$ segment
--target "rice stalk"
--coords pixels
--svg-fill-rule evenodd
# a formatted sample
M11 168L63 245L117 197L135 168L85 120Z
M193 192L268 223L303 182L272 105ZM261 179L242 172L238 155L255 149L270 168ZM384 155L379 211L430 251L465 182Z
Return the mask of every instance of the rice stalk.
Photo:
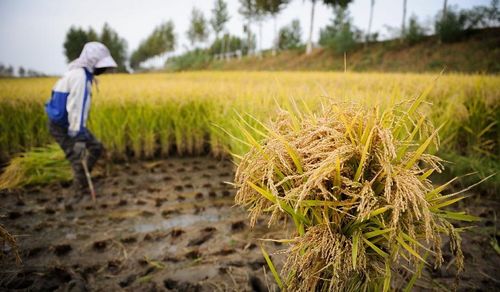
M281 110L271 124L265 125L258 135L245 135L252 148L239 163L235 178L238 188L236 203L248 209L252 227L262 214L269 214L269 225L280 224L279 219L291 217L296 226L296 235L286 252L288 256L281 274L286 291L351 291L384 290L402 288L396 277L402 264L418 275L424 265L431 265L423 256L428 253L436 266L442 265L441 234L451 237L451 249L456 257L456 262L459 272L463 267L463 256L460 249L460 236L449 220L477 220L472 215L446 210L448 206L462 200L463 196L448 197L442 194L446 186L436 188L428 178L430 173L443 171L442 159L429 153L431 145L439 145L438 132L418 110L422 95L409 104L400 103L383 110L379 107L369 108L355 104L331 103L320 112L307 115ZM251 125L240 122L241 132L256 131Z
M16 239L0 224L0 240L2 241L2 245L6 243L7 244L9 245L14 255L17 264L21 264L22 263L21 258L19 252L19 250ZM0 258L1 258L3 254L1 252L0 254Z

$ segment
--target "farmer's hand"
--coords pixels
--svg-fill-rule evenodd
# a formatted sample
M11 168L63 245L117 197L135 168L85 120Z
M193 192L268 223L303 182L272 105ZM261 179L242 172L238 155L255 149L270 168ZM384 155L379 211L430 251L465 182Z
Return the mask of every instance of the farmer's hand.
M86 146L85 142L76 142L73 147L73 151L77 157L82 157L84 152L86 148Z

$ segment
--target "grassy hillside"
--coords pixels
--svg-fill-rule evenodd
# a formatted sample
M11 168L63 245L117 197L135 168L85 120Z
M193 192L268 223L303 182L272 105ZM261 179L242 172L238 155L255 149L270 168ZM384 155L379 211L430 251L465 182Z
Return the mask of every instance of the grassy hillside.
M487 73L500 73L500 28L492 28L470 32L461 42L446 44L440 44L435 36L426 37L423 41L411 46L396 40L372 43L366 46L361 44L352 52L347 54L347 70L354 71L420 72L426 72L441 71L444 67L448 72ZM344 54L336 54L329 50L318 48L310 55L306 56L302 50L281 52L275 57L266 52L263 57L247 57L240 60L220 61L206 64L206 69L227 70L330 70L340 71L344 69Z

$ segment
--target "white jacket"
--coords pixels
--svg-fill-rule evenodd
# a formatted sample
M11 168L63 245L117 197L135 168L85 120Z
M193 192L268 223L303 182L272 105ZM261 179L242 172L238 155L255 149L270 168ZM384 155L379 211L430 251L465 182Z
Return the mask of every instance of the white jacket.
M93 76L87 68L77 68L69 71L60 79L58 80L53 89L50 101L46 105L46 111L50 120L55 123L63 127L68 129L68 136L75 137L85 138L86 134L86 124L91 102L91 91Z
M103 68L116 67L117 65L106 46L98 42L88 42L84 47L80 55L77 59L70 63L68 72L62 78L58 80L52 91L51 98L46 104L45 108L50 121L68 129L68 136L84 140L87 136L86 124L91 102L91 90L93 78L93 73L95 68Z

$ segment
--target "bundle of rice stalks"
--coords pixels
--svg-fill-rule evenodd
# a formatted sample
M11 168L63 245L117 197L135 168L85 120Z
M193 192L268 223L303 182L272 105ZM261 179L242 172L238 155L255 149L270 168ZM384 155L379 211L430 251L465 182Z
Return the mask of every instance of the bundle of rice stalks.
M283 289L291 291L381 291L413 285L425 264L432 258L435 266L440 266L443 261L441 250L441 234L448 234L459 272L463 267L463 257L460 247L459 230L454 228L449 219L471 221L476 218L460 212L448 211L443 208L464 198L459 193L443 195L443 191L449 183L437 187L428 179L431 174L442 170L441 158L426 153L430 147L437 147L438 139L437 132L417 110L425 96L425 93L411 103L401 104L382 110L347 104L331 104L314 114L307 110L281 111L270 126L259 122L259 129L241 119L240 128L252 148L239 163L235 179L238 189L235 202L249 209L251 224L255 224L258 217L264 213L270 214L269 225L283 224L280 219L291 218L296 225L296 237L288 240L287 258L279 280Z
M13 189L28 185L39 184L47 184L53 182L68 181L72 179L72 173L69 163L65 158L64 153L57 144L52 144L48 146L36 148L30 151L20 154L13 158L0 176L0 190L5 189Z
M1 224L0 226L0 243L4 244L7 243L11 248L15 257L17 263L19 264L21 263L21 259L19 254L19 250L15 239ZM0 252L0 257L1 259L2 255Z

